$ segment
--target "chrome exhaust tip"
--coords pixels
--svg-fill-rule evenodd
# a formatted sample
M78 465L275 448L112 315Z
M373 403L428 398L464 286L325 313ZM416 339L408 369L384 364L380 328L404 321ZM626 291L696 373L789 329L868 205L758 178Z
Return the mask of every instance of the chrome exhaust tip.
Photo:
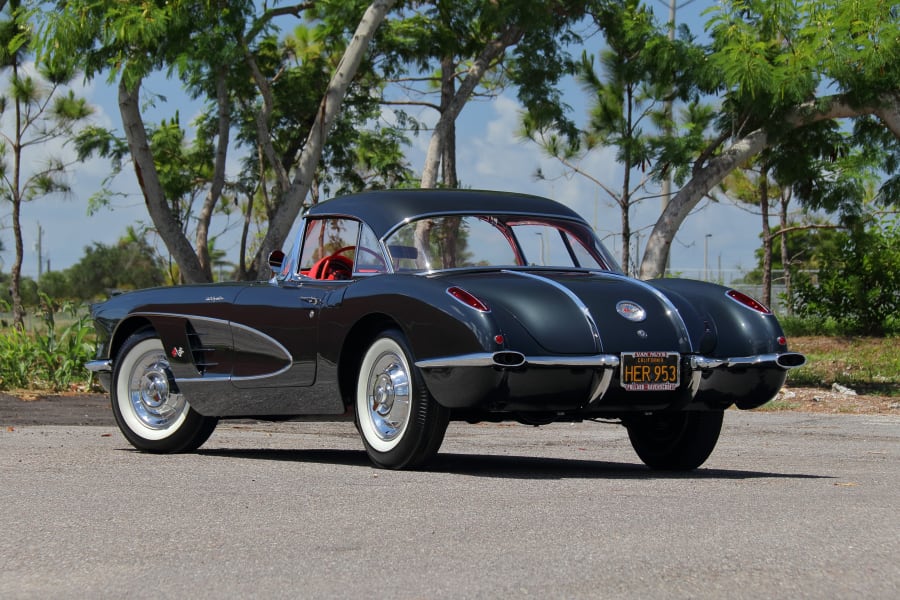
M493 354L492 359L495 366L503 368L515 368L523 366L526 362L525 356L522 353L513 351L500 351Z
M800 367L806 364L806 358L803 354L797 353L789 352L778 355L776 359L776 364L783 369L790 369Z

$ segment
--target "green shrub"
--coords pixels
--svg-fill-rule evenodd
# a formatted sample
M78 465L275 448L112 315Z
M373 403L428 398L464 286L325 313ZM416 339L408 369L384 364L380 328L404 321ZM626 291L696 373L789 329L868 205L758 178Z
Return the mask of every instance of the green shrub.
M72 304L62 307L56 306L48 296L42 294L41 303L43 327L35 327L33 331L24 331L13 328L6 328L0 332L0 389L21 389L63 391L78 387L86 389L90 387L92 376L85 368L85 363L92 359L94 354L94 336L89 317ZM57 326L55 314L61 307L68 323L61 327Z
M815 279L804 273L797 273L794 288L794 305L799 316L820 320L825 323L833 322L841 332L847 334L886 335L897 330L900 311L900 221L884 219L866 229L857 229L839 234L841 243L823 252L822 265Z

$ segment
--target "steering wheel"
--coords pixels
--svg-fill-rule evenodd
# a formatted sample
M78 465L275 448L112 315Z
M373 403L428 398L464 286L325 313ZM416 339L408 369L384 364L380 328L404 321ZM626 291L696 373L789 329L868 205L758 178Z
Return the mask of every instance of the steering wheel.
M384 259L379 254L368 248L350 245L338 249L329 255L318 260L311 268L309 272L309 276L315 279L334 280L343 280L350 279L352 275L353 261L341 254L351 250L355 250L370 254L378 260L384 268L386 267Z

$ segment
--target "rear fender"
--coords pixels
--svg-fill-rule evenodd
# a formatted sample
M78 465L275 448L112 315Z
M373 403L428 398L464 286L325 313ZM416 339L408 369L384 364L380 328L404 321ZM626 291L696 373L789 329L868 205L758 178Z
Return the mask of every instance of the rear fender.
M668 296L683 315L694 322L694 326L690 327L692 337L700 335L694 344L699 353L708 356L724 358L784 353L787 349L782 328L772 313L761 313L735 301L726 295L731 288L710 283L683 279L658 279L648 282Z

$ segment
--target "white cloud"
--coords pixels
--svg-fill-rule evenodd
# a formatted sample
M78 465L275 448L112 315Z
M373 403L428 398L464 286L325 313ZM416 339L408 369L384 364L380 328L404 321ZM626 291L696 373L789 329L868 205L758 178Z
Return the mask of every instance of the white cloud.
M518 134L521 107L512 98L501 96L491 103L467 106L459 120L457 149L460 178L465 185L478 188L530 193L555 199L571 207L596 228L599 235L618 257L621 253L621 217L619 207L595 184L576 174L565 175L566 169L560 162L545 155L536 144L522 141ZM720 261L723 271L746 270L755 266L754 250L759 246L759 225L751 216L728 204L702 203L685 222L673 245L671 263L672 269L694 277L702 277L705 264L713 276L718 273ZM615 191L622 187L622 167L616 163L614 148L596 148L583 158L579 167ZM649 198L631 208L631 226L642 251L661 210L661 200ZM539 181L533 176L539 166L545 178ZM707 240L707 232L713 235Z

